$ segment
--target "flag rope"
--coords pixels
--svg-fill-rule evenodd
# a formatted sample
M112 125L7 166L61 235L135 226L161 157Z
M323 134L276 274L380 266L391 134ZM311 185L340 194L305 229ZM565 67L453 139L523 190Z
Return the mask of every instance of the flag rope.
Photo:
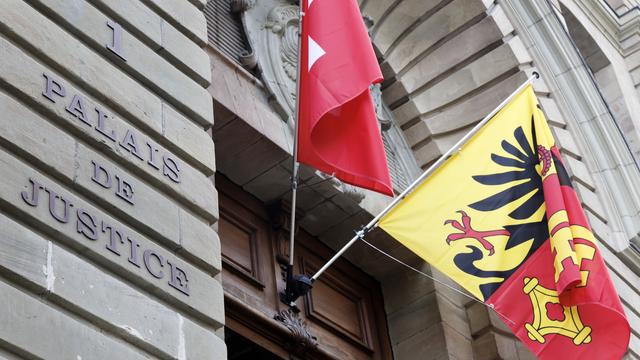
M356 235L346 244L324 265L312 276L311 281L313 282L345 252L356 242L363 239L366 234L377 227L378 222L385 215L409 194L441 165L456 152L460 150L462 145L465 143L476 133L513 98L534 80L540 77L538 73L534 71L530 77L479 122L462 138L455 144L433 164L426 170L415 180L400 194L366 225L356 232Z
M492 304L488 304L480 300L473 296L468 294L463 291L452 286L406 263L390 254L379 248L362 238L361 241L375 250L399 264L413 271L434 281L443 286L472 300L481 304L486 307L491 309L499 316L515 325L515 322L505 315L495 309L495 308Z

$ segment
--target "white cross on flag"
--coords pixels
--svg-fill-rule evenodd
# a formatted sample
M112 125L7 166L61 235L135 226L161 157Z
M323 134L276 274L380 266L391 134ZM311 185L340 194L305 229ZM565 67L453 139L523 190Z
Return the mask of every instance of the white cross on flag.
M393 194L385 153L369 88L370 84L383 81L382 75L358 7L356 0L302 0L304 12L301 35L300 83L298 123L298 160L329 174L333 174L342 181L389 195Z

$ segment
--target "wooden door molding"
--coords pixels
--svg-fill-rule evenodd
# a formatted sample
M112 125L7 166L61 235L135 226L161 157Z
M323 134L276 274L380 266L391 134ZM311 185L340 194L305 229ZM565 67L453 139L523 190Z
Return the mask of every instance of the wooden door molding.
M223 261L222 281L225 295L226 326L277 355L287 359L290 354L304 359L383 360L392 358L380 286L376 280L344 259L339 259L316 283L311 293L298 300L299 313L294 316L289 313L281 313L289 308L279 301L278 290L284 290L281 263L288 258L288 231L286 217L287 208L282 203L266 206L218 173L216 180L220 202L219 234L221 238ZM310 275L333 255L334 251L314 237L299 228L296 234L296 249L294 267L298 272ZM317 338L317 347L313 347L313 337Z

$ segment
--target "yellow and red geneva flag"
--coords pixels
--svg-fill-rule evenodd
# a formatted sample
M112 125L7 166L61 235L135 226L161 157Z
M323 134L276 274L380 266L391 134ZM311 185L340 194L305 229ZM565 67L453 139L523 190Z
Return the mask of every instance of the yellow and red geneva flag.
M627 350L630 334L630 328L621 304L591 230L532 88L528 86L483 127L461 150L447 161L380 221L379 226L400 242L454 280L482 301L495 307L496 311L508 318L505 322L534 355L542 359L620 359Z

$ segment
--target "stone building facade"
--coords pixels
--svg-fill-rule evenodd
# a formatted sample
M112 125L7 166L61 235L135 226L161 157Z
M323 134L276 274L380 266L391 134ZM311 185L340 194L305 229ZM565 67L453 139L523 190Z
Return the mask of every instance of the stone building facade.
M386 197L349 186L303 166L296 229L288 228L298 12L295 1L283 0L0 0L0 160L3 175L0 185L0 353L2 359L489 359L528 359L533 357L491 311L443 285L451 282L379 230L366 239L394 257L438 279L437 283L404 267L363 243L356 244L292 311L278 299L284 285L281 266L288 261L288 233L296 230L295 272L311 273L390 201ZM386 81L373 91L396 192L405 187L536 70L542 76L533 86L547 115L632 326L628 359L640 359L640 46L640 4L634 0L358 0Z

